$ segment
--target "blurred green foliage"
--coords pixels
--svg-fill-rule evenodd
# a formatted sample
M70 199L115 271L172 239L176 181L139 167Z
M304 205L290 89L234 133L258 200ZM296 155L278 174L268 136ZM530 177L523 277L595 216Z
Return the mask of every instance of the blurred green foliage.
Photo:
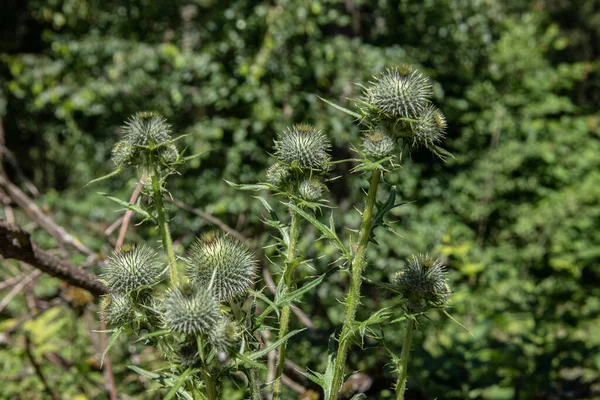
M417 65L435 80L435 101L448 117L449 132L446 144L455 156L445 164L422 151L402 160L404 168L388 178L407 205L394 210L396 235L378 233L378 247L370 247L369 282L387 281L411 253L428 251L445 259L453 292L450 313L470 330L472 335L440 315L416 336L409 374L409 398L435 399L590 398L600 394L600 117L598 110L600 87L600 9L597 1L540 0L536 1L453 0L401 1L330 0L314 1L283 0L278 2L192 0L182 1L7 0L0 45L0 108L8 147L18 163L5 163L17 183L21 172L32 179L44 195L37 200L64 226L96 251L108 252L111 245L101 232L117 218L114 205L94 192L103 191L127 199L133 187L133 174L86 189L85 183L110 171L110 152L125 118L140 110L155 110L166 116L191 153L210 151L187 166L169 188L177 200L211 213L265 246L270 236L260 222L261 202L224 184L223 179L241 182L264 180L275 134L294 122L310 122L330 135L337 160L351 156L347 146L360 140L350 118L319 101L317 95L347 105L347 98L361 94L354 82L365 82L388 66L406 63ZM94 356L93 313L60 303L18 328L0 347L4 383L0 389L0 398L38 398L43 389L24 353L23 334L30 334L35 356L57 391L68 397L105 397L100 370L86 361ZM342 299L348 277L340 273L321 285L302 307L316 325L289 345L289 358L310 369L323 370L329 333L341 327ZM360 201L365 178L347 173L351 166L342 163L334 172L342 178L331 183L329 196L339 223L356 229L360 217L352 210ZM349 358L351 369L361 369L374 379L367 398L390 398L393 378L385 350L371 348L367 340L363 350L355 349ZM120 391L139 398L159 396L125 366L136 363L149 370L161 364L157 357L123 346L112 355ZM180 252L209 222L171 206L173 236ZM315 240L318 234L310 230L301 236L303 247L323 271L335 252ZM18 295L0 315L2 332L12 328L27 311L26 300ZM359 321L368 318L368 310L394 305L367 281ZM35 295L54 299L63 291L55 279L39 278ZM402 340L397 325L383 328L386 346L398 352ZM130 228L129 240L158 240L158 232L141 227ZM43 357L57 352L70 363L68 369ZM41 231L33 237L48 248L57 245ZM9 277L15 266L3 260L1 273Z

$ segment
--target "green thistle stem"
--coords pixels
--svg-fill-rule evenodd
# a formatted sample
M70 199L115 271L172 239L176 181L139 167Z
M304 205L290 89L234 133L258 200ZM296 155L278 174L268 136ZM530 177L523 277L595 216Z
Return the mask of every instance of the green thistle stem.
M172 241L168 225L166 220L165 211L162 195L158 178L159 174L155 166L151 175L152 188L153 186L154 199L157 211L159 229L161 233L162 242L168 256L169 266L171 285L175 288L179 283L177 267L174 252L172 246Z
M299 219L296 213L292 212L289 236L290 236L288 250L286 260L286 267L282 279L285 279L284 283L289 290L291 283L291 279L293 272L288 270L290 268L295 268L291 266L295 256L295 250L297 238L297 234ZM285 360L286 342L283 342L280 346L278 352L278 361L274 385L273 400L279 400L281 396L281 378L283 374ZM282 339L287 334L290 316L290 305L285 305L281 311L279 335L279 339Z
M412 336L413 331L415 327L415 320L410 318L408 325L402 349L399 368L399 374L397 383L396 388L396 400L404 400L404 394L406 389L407 373L407 369Z
M217 391L216 382L213 375L212 376L206 367L201 369L201 375L206 387L206 393L208 400L218 400L218 395Z
M347 355L349 349L352 341L353 329L356 313L360 300L360 290L362 278L362 272L365 262L366 251L368 246L371 227L371 222L376 199L377 190L379 185L382 173L379 169L372 171L371 179L364 211L362 217L358 247L351 265L351 284L345 304L345 321L339 339L339 344L334 366L334 370L328 400L335 400L342 383Z

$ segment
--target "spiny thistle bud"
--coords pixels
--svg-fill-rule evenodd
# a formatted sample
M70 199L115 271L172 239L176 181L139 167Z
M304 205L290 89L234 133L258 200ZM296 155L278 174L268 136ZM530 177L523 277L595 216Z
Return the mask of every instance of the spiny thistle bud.
M128 120L123 128L124 134L123 138L114 146L112 153L112 159L118 168L124 168L141 164L145 151L142 147L147 147L152 144L159 147L157 152L159 161L166 165L174 164L179 158L179 154L176 148L173 144L169 144L159 145L172 140L171 134L172 132L171 126L167 123L165 118L157 114L150 112L141 112L136 114Z
M123 140L131 145L144 146L148 146L151 142L156 145L172 140L171 134L172 130L171 126L167 123L165 118L155 113L145 111L136 114L128 120L123 128L125 134Z
M280 163L276 163L267 169L267 181L273 185L279 187L283 185L290 176L290 171L288 167Z
M126 292L138 289L158 282L161 278L165 267L160 263L158 253L154 250L144 245L139 247L135 247L129 251L122 251L115 252L107 258L104 270L100 277L102 281L115 292Z
M104 296L101 303L100 318L111 325L122 324L129 321L133 313L130 299L128 295L124 293L111 293L111 294Z
M364 151L367 155L376 159L380 159L388 156L395 150L395 143L393 138L380 129L376 129L364 135L362 145Z
M212 330L221 317L218 304L212 293L204 288L196 288L186 284L184 287L172 290L163 303L163 316L167 326L172 330L179 333L188 334L207 334Z
M202 286L209 286L218 300L227 300L244 294L252 286L255 270L256 262L251 251L238 241L229 236L214 232L208 232L203 235L192 244L189 254L189 261L187 267L187 274L191 281Z
M415 144L419 144L429 148L444 139L444 132L447 126L445 118L438 108L432 105L427 105L419 117L417 122L413 124L414 140Z
M449 298L450 291L446 283L444 267L442 263L437 259L433 259L428 255L419 254L418 256L412 256L403 270L396 273L391 282L391 288L395 291L403 295L408 301L408 310L411 312L423 312L431 308L443 307Z
M278 138L275 142L275 155L278 160L286 164L291 165L296 164L299 168L303 168L315 170L326 170L330 159L329 152L331 145L329 139L319 130L307 124L299 124L286 129Z
M209 343L217 350L226 352L236 341L240 334L237 324L225 317L222 317L209 333L208 338Z
M380 113L392 118L416 118L426 106L432 94L432 86L428 79L418 72L409 67L396 67L398 68L389 69L380 74L367 90L366 95L368 103L372 106Z
M299 193L301 197L307 200L312 201L316 201L322 197L324 187L322 182L317 179L313 178L309 178L309 179L302 181L299 186Z

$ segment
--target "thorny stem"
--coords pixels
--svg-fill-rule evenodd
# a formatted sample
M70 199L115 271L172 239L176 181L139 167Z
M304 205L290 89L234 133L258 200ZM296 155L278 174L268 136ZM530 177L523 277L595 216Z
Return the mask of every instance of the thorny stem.
M296 213L292 212L289 234L289 242L285 270L282 279L285 279L284 283L289 290L291 283L291 278L293 271L288 271L289 268L293 268L292 263L295 257L295 250L297 238L297 234L299 219ZM278 352L278 361L276 371L273 396L273 400L279 400L281 395L281 383L285 362L286 342L283 342L280 346ZM281 312L279 332L279 339L282 339L287 334L290 316L290 305L286 305L282 308Z
M218 397L215 378L210 372L207 368L202 368L201 371L202 378L205 384L206 388L206 393L208 400L218 400Z
M402 349L399 368L399 372L398 379L396 387L396 400L404 400L404 394L406 389L407 373L407 369L410 349L412 336L413 331L415 327L415 320L410 318L408 325Z
M153 189L154 199L157 211L159 231L161 232L162 242L168 257L171 285L174 287L178 286L179 282L177 267L174 252L172 246L172 241L165 215L165 209L160 186L158 178L159 174L155 166L151 175L151 180Z
M371 227L371 222L376 199L377 190L379 185L382 173L379 169L372 171L368 193L364 211L362 217L358 247L351 265L351 284L345 304L345 319L342 331L339 337L339 344L334 365L334 370L328 400L336 400L338 392L342 384L347 354L352 341L353 329L357 308L360 301L360 290L362 278L362 272L365 262L366 251L368 246Z

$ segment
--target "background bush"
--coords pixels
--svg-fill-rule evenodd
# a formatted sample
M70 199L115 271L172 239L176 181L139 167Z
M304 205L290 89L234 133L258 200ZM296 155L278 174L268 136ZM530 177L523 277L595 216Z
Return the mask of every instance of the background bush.
M4 157L8 175L20 185L27 176L43 194L35 200L92 250L107 254L112 246L102 231L118 217L114 204L95 193L101 191L128 199L134 176L125 174L91 189L82 187L90 180L111 171L110 150L126 117L140 110L155 110L166 116L192 154L212 150L186 166L168 188L179 201L215 215L260 245L269 244L269 233L260 222L261 202L224 184L223 179L247 183L264 180L275 135L291 123L308 122L323 130L332 139L334 159L348 158L347 142L359 143L359 135L350 118L318 100L318 95L344 105L361 91L353 82L366 82L386 67L404 63L416 65L434 79L434 100L447 116L449 129L445 144L456 157L444 163L422 150L403 160L404 168L390 177L401 199L410 203L394 210L396 235L378 235L379 247L370 247L368 280L389 279L410 254L423 251L441 255L450 268L451 312L473 335L440 317L415 338L417 351L411 358L409 397L446 399L589 398L600 395L600 152L598 103L600 99L600 4L594 0L575 2L564 0L520 1L471 0L381 1L182 1L6 0L0 14L0 114L3 118L6 146L15 157ZM96 358L96 306L76 306L56 279L40 276L32 293L53 306L0 341L3 378L1 398L36 398L42 387L25 357L25 347L18 333L29 332L42 366L57 391L67 396L105 397ZM345 275L335 274L302 307L316 325L289 346L288 357L300 365L322 370L329 332L341 324ZM160 366L158 355L138 352L124 344L112 354L120 392L141 398L160 397L160 392L142 392L150 386L125 365ZM384 349L370 349L367 341L364 350L354 349L348 358L351 368L364 371L373 381L367 396L374 399L390 397L393 378ZM342 177L331 184L329 195L341 224L358 227L359 215L352 210L361 200L361 179L348 173L349 165L341 164L332 172ZM173 235L180 250L187 246L197 233L212 226L206 220L171 206ZM0 314L2 332L28 313L26 296L17 296ZM300 237L309 254L333 256L334 251L314 241L318 233L309 230ZM362 312L390 303L366 281ZM128 239L158 241L158 232L141 226L131 228ZM391 328L383 332L389 347L399 349L402 335ZM58 247L52 238L40 230L31 230L42 247ZM0 272L8 280L16 264L3 260ZM68 361L65 367L42 358L53 353ZM16 221L26 226L28 219L17 212ZM324 272L327 257L316 267ZM84 262L73 254L72 262Z

